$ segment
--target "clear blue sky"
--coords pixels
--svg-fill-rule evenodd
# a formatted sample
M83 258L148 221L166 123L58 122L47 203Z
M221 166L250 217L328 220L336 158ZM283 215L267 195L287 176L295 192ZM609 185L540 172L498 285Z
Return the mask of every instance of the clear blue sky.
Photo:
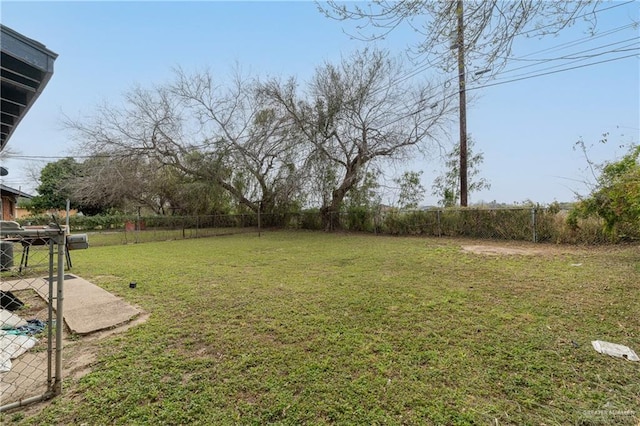
M1 22L28 37L38 40L59 55L55 63L53 78L13 135L7 146L23 156L62 156L71 152L73 145L68 132L61 127L62 113L74 118L89 113L102 101L118 105L123 94L135 84L145 86L168 81L177 65L191 71L208 67L217 73L227 74L237 62L244 70L258 76L295 75L303 81L325 60L333 61L365 44L344 34L346 24L325 18L311 2L17 2L3 0L0 6ZM539 71L559 63L571 67L636 53L630 58L475 90L468 114L468 129L485 158L481 174L492 183L491 190L471 195L471 201L519 202L528 199L542 203L574 200L574 191L585 192L584 185L578 182L587 178L584 159L572 147L579 137L596 145L591 155L598 161L613 159L622 154L620 143L638 142L640 130L639 28L622 28L640 20L640 3L634 2L600 13L598 31L619 30L596 39L586 40L585 28L581 26L568 29L559 36L541 40L523 39L516 42L513 55L520 58L535 52L576 41L575 45L526 57L530 59L551 58L587 50L592 53L630 46L636 50L610 54L571 64L566 61L539 64L523 61L512 61L505 71L526 65L531 67L500 74L498 83L525 73ZM32 192L35 185L26 172L29 167L45 164L31 159L13 159L5 162L11 173L2 179L4 184ZM441 172L438 157L428 160L418 159L405 165L407 169L424 171L423 184L429 191L422 204L435 204L437 200L430 195L431 181ZM418 35L405 28L395 33L380 45L398 54L417 41ZM610 132L610 144L603 145L597 143L602 132ZM457 141L457 128L454 124L447 145ZM625 40L629 41L598 50L593 48ZM388 174L403 172L402 166L395 166ZM602 8L621 3L605 3Z

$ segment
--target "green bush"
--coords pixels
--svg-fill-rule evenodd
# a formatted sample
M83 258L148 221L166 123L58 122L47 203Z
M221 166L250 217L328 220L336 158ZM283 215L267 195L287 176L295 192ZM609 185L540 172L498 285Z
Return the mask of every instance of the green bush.
M365 207L350 207L346 213L347 223L346 229L353 231L361 231L372 232L374 228L373 223L373 212Z
M406 223L403 219L400 212L394 210L394 211L387 212L383 215L382 232L393 235L403 235L407 234L408 227Z
M74 215L69 218L69 225L72 231L104 230L115 229L122 229L127 220L127 216L113 215L100 215L90 216ZM65 224L66 218L52 215L41 214L37 215L28 216L19 220L20 225L43 226L56 222L61 225Z
M616 233L607 232L601 217L578 217L560 209L556 204L548 208L538 207L529 207L505 209L467 209L451 208L435 210L405 212L396 210L381 212L358 207L349 209L340 216L342 229L357 232L371 232L398 235L465 237L486 239L534 241L534 227L533 214L535 210L535 237L537 242L580 244L601 244L640 240L640 228L635 224L618 224ZM257 214L238 214L232 215L188 216L146 216L142 217L119 215L71 216L70 221L71 232L137 230L140 219L140 230L160 231L183 230L182 238L206 235L197 230L231 228L255 228L258 224ZM300 212L267 214L261 216L261 227L315 230L324 230L321 214L317 208ZM18 220L23 225L48 225L54 222L65 224L65 218L48 215L34 215Z
M300 228L308 230L323 230L322 218L319 209L308 209L304 210L300 213Z

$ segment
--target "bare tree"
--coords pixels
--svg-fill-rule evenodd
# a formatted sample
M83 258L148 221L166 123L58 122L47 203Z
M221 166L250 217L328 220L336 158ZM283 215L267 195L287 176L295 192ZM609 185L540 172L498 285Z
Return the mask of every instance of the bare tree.
M11 148L7 148L5 144L0 151L0 176L5 176L9 174L9 170L2 165L6 160L10 159L10 158L19 154L19 152ZM32 177L35 176L34 182L35 180L37 183L37 173L32 172Z
M20 152L16 150L11 147L6 147L6 144L2 151L0 151L0 160L4 161L9 159L14 156L16 156L20 154Z
M114 158L135 158L144 159L162 166L169 166L192 178L216 184L229 194L239 205L251 211L273 211L278 203L288 203L297 196L300 169L293 137L279 111L264 106L254 82L236 76L230 84L216 83L209 71L188 75L179 69L173 83L149 89L135 88L126 95L124 106L102 106L91 118L80 120L67 120L67 126L74 130L84 152L106 154Z
M243 203L253 211L272 212L278 207L282 208L291 203L299 194L301 178L304 169L301 165L300 147L297 143L297 134L289 124L284 110L276 105L270 104L258 87L256 82L247 81L238 74L234 76L232 83L224 88L216 85L210 72L188 75L179 70L177 82L172 86L173 93L185 102L196 116L205 133L218 135L218 151L224 153L228 164L232 164L232 180L219 182L239 199L245 198L248 202Z
M341 20L354 20L364 23L357 27L355 36L367 40L381 39L405 22L420 35L420 39L413 47L413 51L430 67L436 66L447 71L457 70L458 76L460 125L459 164L460 199L462 207L467 205L467 175L466 70L471 63L483 78L490 78L502 69L508 62L514 40L519 36L538 37L556 33L582 19L587 20L593 29L596 22L596 9L601 0L542 1L538 0L504 1L492 0L429 0L397 1L375 0L364 7L358 4L329 1L326 6L319 3L319 8L326 16ZM453 49L458 50L455 56L449 52Z
M310 158L327 165L315 167L326 171L325 182L330 190L330 196L324 197L321 210L326 230L339 228L337 217L346 195L363 179L366 166L371 162L400 158L408 155L417 147L425 147L438 131L449 110L449 102L429 86L411 86L402 81L403 69L400 63L389 58L388 53L372 50L364 50L345 58L337 65L328 63L318 68L304 95L300 94L295 80L291 79L286 82L271 80L264 85L263 90L275 103L285 108L292 123L312 150Z
M163 214L178 202L172 190L176 179L171 179L174 171L171 166L164 166L156 161L152 157L136 156L116 156L104 154L89 158L79 165L80 174L69 181L69 185L72 199L78 204L97 211L103 211L112 208L123 211L134 209L138 207L145 207L158 214Z

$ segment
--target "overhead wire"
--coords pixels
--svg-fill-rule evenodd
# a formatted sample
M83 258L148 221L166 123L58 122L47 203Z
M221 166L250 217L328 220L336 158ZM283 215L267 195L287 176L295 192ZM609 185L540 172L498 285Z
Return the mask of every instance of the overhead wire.
M612 62L637 56L637 53L623 56L581 65L565 68L559 70L544 72L537 74L523 77L515 78L505 81L482 84L482 85L466 87L465 91L471 91L510 83L539 77L573 70L592 66L605 63ZM442 98L443 101L450 99L459 95L458 91L454 91L451 93ZM386 124L391 125L400 120L400 119Z
M586 17L590 15L594 15L598 13L610 10L630 4L635 2L637 0L630 0L625 2L613 5L608 7L595 10L573 17L573 20ZM516 36L539 32L542 29L552 27L556 25L556 23L542 26L529 30L517 33L516 32Z
M602 46L573 53L569 55L561 57L548 59L535 64L531 64L524 66L508 69L499 73L497 77L494 77L494 80L506 79L510 79L514 77L506 77L503 75L512 73L516 71L534 67L546 64L550 62L565 61L569 61L563 63L530 71L517 75L518 77L526 75L533 74L548 70L591 59L605 55L609 55L615 53L622 53L630 51L636 51L640 54L640 37L636 37L634 43L619 47L619 48L581 56L574 56L580 54L599 50L606 46ZM628 40L618 42L609 44L608 46L628 42Z
M634 28L635 24L629 24L613 28L609 30L605 31L578 39L562 43L551 47L528 53L519 57L499 57L511 61L536 61L539 59L525 59L540 53L552 52L565 49L577 45L585 44L594 40L611 35L624 30ZM476 51L473 52L477 54L482 54L482 52Z
M628 51L623 49L630 47L640 40L640 36L636 36L631 38L593 47L579 51L552 58L547 58L533 59L530 61L536 61L536 63L529 64L503 70L493 76L494 79L501 79L499 76L523 69L535 67L550 62L565 60L573 60L578 59L583 60L607 54ZM608 51L596 53L582 57L578 57L576 56L584 53L593 52L600 50L606 47L610 47L619 44L626 43L628 42L634 42L626 46L623 46L617 49L612 49ZM555 47L534 52L528 54L520 57L512 57L508 58L508 61L516 60L539 53L551 50L555 50ZM600 36L586 39L580 44L584 44L587 42L599 37ZM455 80L459 77L457 75L449 79L451 81ZM543 70L533 70L532 74ZM623 28L629 28L633 25L628 25Z
M632 54L619 57L576 66L553 71L546 72L524 77L516 78L510 80L499 82L489 83L482 85L473 87L469 87L465 90L477 90L483 88L495 86L509 83L543 76L554 74L571 70L583 68L591 66L605 63L612 62L637 56L637 54Z
M563 45L571 46L577 44L583 44L590 41L613 34L620 31L634 27L634 23L621 26L603 32L568 42L567 42L518 57L510 57L506 58L508 61L517 60L548 51L562 50ZM432 63L432 62L425 60L426 63L417 67L396 79L395 82L400 83L405 81L423 72L429 68L440 66L444 64L448 59L444 59ZM587 16L621 7L634 2L633 0L581 14L573 18L575 19L583 18ZM524 35L535 32L539 32L541 29L550 27L556 24L550 24L548 25L514 34L515 36ZM449 80L457 80L456 76ZM475 53L482 53L473 51Z
M497 81L466 87L468 91L481 89L573 70L616 61L636 56L638 54L630 54L577 66L565 67L568 65L601 56L614 53L623 53L627 51L640 51L640 47L631 47L639 41L640 37L635 37L595 47L553 58L533 59L525 59L538 54L559 51L591 42L597 39L611 35L634 27L634 24L627 24L595 34L536 51L517 57L506 57L507 61L525 61L533 63L519 67L507 69L493 75L494 80L508 79L504 81ZM123 154L110 154L106 155L67 155L63 156L53 155L7 155L7 159L16 160L48 160L70 158L84 159L91 158L116 158L124 156ZM441 65L448 59L443 59L433 63L429 61L396 78L386 87L380 87L380 91L389 89L392 84L399 84L422 73L427 69ZM538 66L546 63L561 60L571 60L569 62L531 71L511 77L501 77L499 76L519 70ZM625 2L578 15L572 19L577 19L621 7L634 2L633 0ZM631 41L634 42L630 45L581 57L574 56ZM515 36L530 34L555 25L555 23L518 33ZM458 95L458 91L454 92L438 99L447 100ZM444 85L458 79L458 74L441 83ZM478 55L483 52L473 51Z
M581 51L571 53L555 58L532 59L528 60L534 63L504 70L492 75L492 80L506 78L512 79L516 77L499 77L503 75L525 68L538 66L547 62L574 59L578 60L560 65L537 70L533 70L528 74L535 74L543 71L552 69L611 53L620 53L627 50L620 51L616 49L606 52L601 52L597 54L587 55L583 58L573 58L573 56L580 54L598 50L608 46L611 46L633 40L640 40L640 37L634 37L629 39L595 47ZM624 30L634 28L635 24L626 24L626 25L615 27L606 31L578 39L562 43L558 45L532 52L522 56L516 57L508 57L507 61L515 61L541 53L562 50L573 46L584 45L597 39L611 35ZM428 61L423 65L417 67L400 76L387 86L382 87L377 90L381 91L388 90L392 84L399 84L412 78L420 74L429 68L444 64L449 59L442 59L434 63ZM584 14L575 18L583 17L593 13L596 13L620 7L626 4L633 3L633 0L628 2ZM439 83L446 87L459 78L457 74ZM447 100L446 96L443 100Z
M559 73L568 71L616 61L637 56L637 54L629 54L618 57L570 67L565 66L572 63L588 59L592 59L592 57L580 59L574 61L535 71L503 81L497 81L474 86L468 86L465 90L471 91L510 83ZM99 158L114 158L127 157L123 154L102 154L100 155L78 155L56 156L35 155L31 156L27 155L8 155L6 159L17 160L46 160L63 159L71 157L78 159ZM455 91L439 99L444 101L456 96L458 96L458 92ZM547 71L557 67L567 67L558 70ZM400 117L396 121L400 121L405 117ZM386 123L390 126L396 122ZM631 50L640 50L637 48Z
M615 33L636 26L632 23L596 34L579 39L541 50L542 51L532 52L520 58L525 58L532 55L543 52L556 50L566 44L570 45L579 43L584 40L589 41ZM610 10L627 5L627 4L634 3L634 0L630 0L619 4L585 13L577 16L573 18L574 20L598 13ZM557 25L556 23L538 27L533 29L516 33L514 37L538 32L542 29ZM435 63L429 63L420 70L423 72L427 65L430 66L439 66L447 60L442 60ZM519 60L519 58L508 57L507 60ZM476 53L482 54L482 52L473 51Z

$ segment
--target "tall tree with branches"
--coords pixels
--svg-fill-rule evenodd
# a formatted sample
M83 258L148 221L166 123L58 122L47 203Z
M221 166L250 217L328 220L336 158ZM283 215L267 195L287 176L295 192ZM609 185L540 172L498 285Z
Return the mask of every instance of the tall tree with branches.
M403 68L401 63L390 58L387 52L366 49L344 58L337 64L327 63L317 69L305 92L301 94L294 78L284 82L274 79L264 84L263 91L273 102L286 110L292 124L312 151L311 157L328 165L323 169L330 173L327 187L328 193L321 208L325 229L332 230L339 227L338 214L348 193L358 186L365 175L367 165L377 161L402 158L433 141L449 111L449 103L430 85L410 85L402 81Z
M209 71L189 74L177 69L174 81L167 84L147 89L136 87L125 96L124 106L103 106L91 117L79 120L67 120L67 126L75 131L83 153L105 155L115 158L134 158L177 170L186 177L215 184L231 196L240 209L270 213L279 206L291 204L299 194L298 190L304 168L300 166L295 135L290 132L287 119L283 118L283 111L267 106L254 81L236 75L229 81L217 82Z
M72 198L71 195L70 183L79 172L79 164L72 157L67 157L47 164L40 170L39 184L36 189L38 193L32 200L31 207L34 211L38 212L51 209L64 209L66 205L66 200ZM74 199L73 208L78 207Z

